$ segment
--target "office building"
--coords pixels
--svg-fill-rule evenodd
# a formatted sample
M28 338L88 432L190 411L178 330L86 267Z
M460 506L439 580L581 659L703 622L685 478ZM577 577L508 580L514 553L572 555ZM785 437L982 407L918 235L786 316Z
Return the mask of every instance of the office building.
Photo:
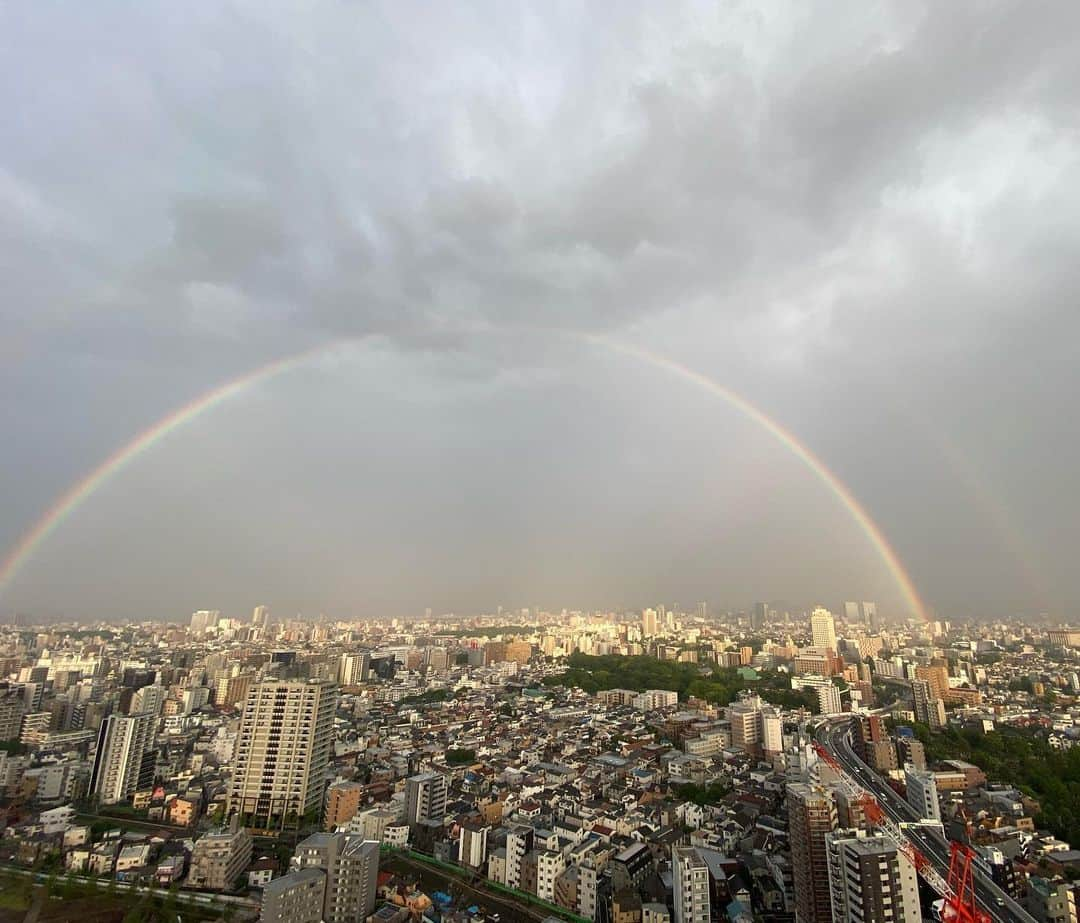
M254 608L251 621L252 626L258 628L265 628L269 620L269 608L263 604Z
M338 699L337 686L325 681L273 680L252 685L245 702L236 746L236 762L229 795L229 812L240 814L244 825L265 828L278 827L291 820L319 811L322 806L333 743L333 722Z
M658 616L656 610L651 608L646 608L642 614L642 638L649 639L655 637L658 633Z
M810 622L813 646L822 651L826 650L837 651L837 640L835 630L835 622L832 614L826 609L818 607L811 614Z
M707 864L696 848L675 846L672 850L672 879L674 899L674 923L709 923L711 915L710 880Z
M795 898L795 923L832 923L826 836L837 828L837 809L831 792L820 786L792 782L787 789L787 800Z
M128 715L109 715L102 723L99 731L89 790L92 798L104 805L129 801L136 791L149 789L153 785L155 758L154 745L157 717L153 713Z
M427 772L410 777L406 781L404 821L412 828L422 823L432 821L442 824L445 820L448 788L446 777L436 772Z
M828 865L828 880L832 910L832 923L922 923L916 869L906 855L888 838L881 836L868 836L861 831L848 830L825 834Z

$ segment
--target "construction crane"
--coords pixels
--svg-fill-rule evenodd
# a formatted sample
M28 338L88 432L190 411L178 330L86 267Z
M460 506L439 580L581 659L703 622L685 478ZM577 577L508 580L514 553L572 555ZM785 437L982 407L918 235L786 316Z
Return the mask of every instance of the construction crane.
M909 841L900 828L884 811L875 797L852 779L826 747L816 742L813 747L820 757L838 775L838 783L850 800L859 804L868 822L877 828L906 856L918 873L944 902L941 913L943 923L991 923L991 917L977 907L974 890L974 875L972 871L973 851L966 845L951 840L948 879L943 878L932 863Z

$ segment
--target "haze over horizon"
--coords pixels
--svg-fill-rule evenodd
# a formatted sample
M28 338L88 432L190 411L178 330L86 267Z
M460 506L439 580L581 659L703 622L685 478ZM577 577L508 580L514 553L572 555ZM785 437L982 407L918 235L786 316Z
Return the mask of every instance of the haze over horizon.
M283 5L236 2L209 11L167 5L7 6L0 17L0 266L7 296L0 301L0 559L11 554L61 496L125 444L186 403L274 360L327 346L175 427L86 495L0 587L0 622L15 612L85 618L181 617L199 608L378 616L530 606L628 609L664 600L737 606L754 599L874 599L887 616L908 610L900 586L863 527L789 445L655 356L708 378L749 400L826 464L881 528L927 604L943 617L1080 611L1080 494L1076 488L1080 265L1080 5L852 3L824 18L798 4L456 5L320 5L300 17Z

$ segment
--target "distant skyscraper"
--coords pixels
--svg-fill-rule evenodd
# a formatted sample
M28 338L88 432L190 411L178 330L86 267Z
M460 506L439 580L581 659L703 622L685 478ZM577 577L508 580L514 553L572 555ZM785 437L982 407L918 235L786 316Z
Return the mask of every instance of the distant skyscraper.
M200 634L216 627L221 614L219 610L200 610L193 613L190 622L190 629L193 634Z
M856 623L862 621L862 616L859 602L853 601L845 601L843 604L843 617L846 624L851 625Z
M832 923L826 835L837 828L837 809L831 792L819 786L793 782L786 787L795 897L796 923Z
M647 607L642 614L642 634L645 639L655 637L658 633L658 616L656 610Z
M366 652L346 652L341 655L338 674L338 682L343 686L349 686L356 685L366 679L370 664L370 654Z
M251 623L254 627L261 628L267 626L269 615L269 610L267 606L262 605L254 607Z
M817 648L837 650L837 643L834 618L831 613L826 609L819 607L814 609L810 619L813 646Z
M338 698L337 686L326 681L270 680L252 686L245 701L237 743L236 760L229 797L229 812L239 812L246 826L270 827L282 824L289 816L300 817L321 809L333 744L333 724Z
M753 607L750 618L751 624L751 629L755 631L761 630L766 624L768 617L769 608L767 602L756 602Z
M873 630L877 622L877 616L876 603L869 601L863 601L860 605L862 619L868 630Z
M148 789L153 785L155 756L153 747L158 716L150 713L128 715L109 715L101 725L90 783L90 795L102 804L113 804L130 800L136 791Z
M891 923L922 923L916 870L905 854L899 851L891 840L883 836L864 836L850 830L827 834L828 879L831 896L833 923L877 923L882 920Z

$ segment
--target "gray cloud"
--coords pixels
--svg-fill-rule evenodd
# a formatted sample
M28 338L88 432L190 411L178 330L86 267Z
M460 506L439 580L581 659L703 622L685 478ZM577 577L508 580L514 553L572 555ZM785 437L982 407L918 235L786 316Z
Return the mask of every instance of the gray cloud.
M336 4L300 15L286 6L235 3L211 12L101 4L90 17L69 9L26 8L0 13L0 100L11 117L0 126L0 268L8 289L0 305L0 419L14 436L2 484L18 515L3 523L0 539L13 540L62 484L175 403L270 359L341 337L371 338L402 353L396 381L441 395L536 388L546 399L471 404L466 442L567 395L556 383L570 374L611 399L628 384L582 346L534 332L547 326L616 335L672 355L748 394L804 438L848 481L885 526L932 603L962 611L1070 607L1080 596L1062 544L1075 537L1068 463L1077 443L1064 396L1075 392L1080 217L1077 122L1080 14L1074 5L1002 3L851 4L825 12L797 4L739 7L619 4L617 9L498 4L445 8ZM764 500L744 570L710 582L705 563L720 532L700 519L688 533L669 521L651 545L585 532L570 510L557 539L540 503L518 500L517 519L462 526L461 562L491 553L492 533L545 522L547 545L567 543L568 559L527 586L619 599L693 591L734 602L769 593L792 523ZM605 481L586 430L575 430L546 475L550 497ZM832 561L803 593L853 594L864 570ZM690 502L687 487L643 485L624 472L625 503ZM512 595L513 580L481 579L447 590L448 606L484 605L487 585ZM358 490L346 474L326 476L306 501L313 510ZM50 574L48 549L11 597L32 608ZM673 405L688 400L683 386L640 368L631 377ZM621 540L627 552L591 585L580 561ZM617 453L654 438L627 419L607 434ZM252 592L252 565L233 581L223 571L209 588L235 599ZM517 466L503 463L479 482L516 499ZM254 497L221 502L228 523L249 519ZM1042 576L1033 579L1004 531L1021 535ZM748 447L711 446L710 470ZM524 543L505 569L521 569L536 549ZM315 587L326 575L314 560L300 584ZM278 445L271 465L287 471L290 448ZM445 572L415 595L438 598ZM412 425L434 428L447 402ZM299 602L303 593L282 584L271 589ZM300 398L279 392L283 415ZM37 465L60 451L70 464ZM436 492L421 503L447 510ZM298 532L318 542L316 522Z

